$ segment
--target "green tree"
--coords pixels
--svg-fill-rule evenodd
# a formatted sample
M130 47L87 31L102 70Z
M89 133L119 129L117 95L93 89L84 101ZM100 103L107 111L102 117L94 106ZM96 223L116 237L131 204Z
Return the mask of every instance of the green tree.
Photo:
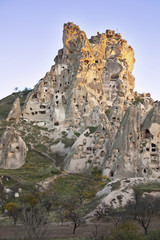
M19 211L17 204L12 202L10 202L6 204L6 208L7 212L8 215L13 218L14 226L16 225L18 218L18 209Z
M27 194L24 198L24 202L28 204L33 208L34 207L38 204L38 200L36 196L35 196L31 193Z

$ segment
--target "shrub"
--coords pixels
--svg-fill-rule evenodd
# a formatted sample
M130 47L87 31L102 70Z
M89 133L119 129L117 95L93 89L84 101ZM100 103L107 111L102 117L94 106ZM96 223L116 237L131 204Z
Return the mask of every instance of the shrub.
M138 230L137 226L135 226L132 222L128 221L124 222L118 225L116 229L112 230L111 234L111 238L109 239L114 240L130 240L134 239L135 240L141 240L142 238L138 232Z

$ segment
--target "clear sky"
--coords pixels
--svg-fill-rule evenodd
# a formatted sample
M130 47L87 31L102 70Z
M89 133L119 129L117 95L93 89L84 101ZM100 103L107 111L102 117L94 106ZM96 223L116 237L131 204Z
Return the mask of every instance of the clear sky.
M70 21L79 25L81 29L85 31L88 37L94 35L98 32L102 33L107 29L111 29L121 33L122 37L128 41L128 44L132 46L135 52L136 61L133 73L136 79L136 85L135 89L139 92L150 92L154 100L160 100L160 76L159 72L160 66L160 0L70 0L0 0L0 99L12 93L17 86L22 91L25 87L32 88L41 79L54 63L54 59L57 53L58 49L62 48L62 38L63 24Z

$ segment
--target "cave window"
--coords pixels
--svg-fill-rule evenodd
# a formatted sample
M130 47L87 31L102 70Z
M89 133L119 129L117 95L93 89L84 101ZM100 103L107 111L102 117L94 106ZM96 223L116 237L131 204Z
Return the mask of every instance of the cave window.
M84 60L84 62L88 64L89 62L89 60Z
M143 172L146 173L147 171L148 170L144 169Z
M87 147L87 150L91 151L93 149L91 147Z
M105 156L105 152L103 151L101 151L100 156L103 157Z
M47 89L44 91L47 92Z
M156 147L156 144L152 143L151 145L152 147Z
M47 112L43 111L40 111L40 114L45 114Z
M36 114L38 114L37 110L35 113Z
M146 148L146 151L150 151L150 149L148 148Z
M60 101L56 101L57 106L59 102Z
M119 78L119 74L115 73L114 72L111 76L112 81L114 79L118 79Z
M46 107L47 106L41 105L40 104L40 109L45 109Z
M58 95L56 95L56 100L58 97Z
M95 60L95 63L98 63L98 60Z
M153 136L147 128L145 131L145 138L151 138L149 137L153 138Z
M19 146L16 146L16 149L19 150Z
M60 84L60 88L62 85L63 84Z
M95 81L98 79L94 78L94 82Z
M31 110L32 110L31 106L30 109Z
M32 97L32 99L36 99L37 97L37 93L35 93Z
M32 115L34 115L34 112L32 112Z
M59 124L59 122L55 122L54 125L54 126L58 126Z
M156 149L154 148L152 148L152 152L156 152Z
M114 176L114 172L115 171L111 170L110 175L112 178Z

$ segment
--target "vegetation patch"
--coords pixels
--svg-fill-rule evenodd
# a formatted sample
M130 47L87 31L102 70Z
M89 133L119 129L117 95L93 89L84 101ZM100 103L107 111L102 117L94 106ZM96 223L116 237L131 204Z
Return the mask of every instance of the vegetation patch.
M21 98L20 99L20 103L21 107L22 107L25 101L28 94L31 90L25 89L24 91L20 92L15 92L8 96L0 100L0 120L5 119L6 119L13 105L13 104L17 97Z
M141 196L142 196L144 192L149 192L147 193L154 192L159 192L160 190L160 183L158 182L152 182L154 183L149 183L143 184L143 183L136 185L133 189L135 193Z
M113 183L112 184L112 191L119 189L121 185L121 181L117 181Z
M110 109L107 109L105 112L106 116L108 117L110 113Z

